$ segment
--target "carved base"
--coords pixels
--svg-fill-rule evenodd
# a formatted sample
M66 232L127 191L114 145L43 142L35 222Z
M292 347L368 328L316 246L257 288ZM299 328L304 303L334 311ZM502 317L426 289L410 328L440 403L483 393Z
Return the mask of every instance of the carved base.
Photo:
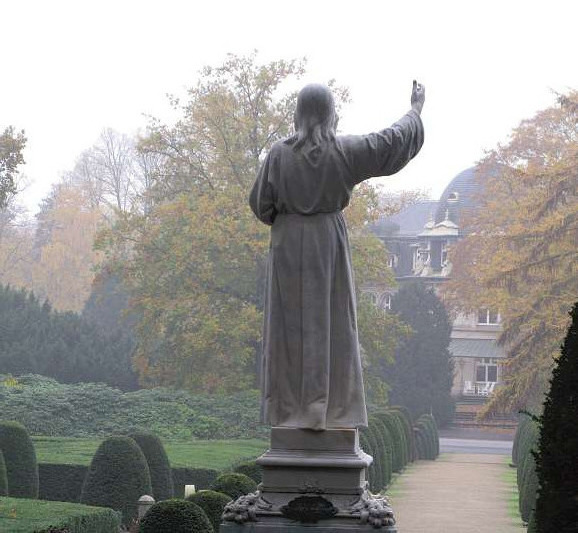
M357 431L353 429L317 431L286 428L272 428L271 448L256 461L263 466L263 480L257 493L242 497L226 506L220 532L281 532L309 530L314 529L321 532L360 531L379 530L389 533L396 533L394 513L385 498L373 496L367 491L366 470L373 460L359 448Z

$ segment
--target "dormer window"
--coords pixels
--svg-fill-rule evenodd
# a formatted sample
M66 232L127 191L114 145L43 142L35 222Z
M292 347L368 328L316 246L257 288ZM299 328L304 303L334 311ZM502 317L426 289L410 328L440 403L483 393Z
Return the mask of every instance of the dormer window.
M447 203L456 203L459 199L459 193L457 192L451 192L448 197L447 201L449 202Z
M497 325L502 321L499 313L488 308L481 308L478 312L478 325Z

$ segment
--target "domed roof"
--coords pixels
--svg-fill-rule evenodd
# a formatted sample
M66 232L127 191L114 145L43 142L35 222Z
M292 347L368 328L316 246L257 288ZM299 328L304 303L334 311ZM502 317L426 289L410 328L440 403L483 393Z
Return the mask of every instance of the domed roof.
M447 218L457 225L460 225L460 214L465 209L473 208L475 204L475 196L481 188L476 178L475 168L473 167L461 172L451 181L442 194L436 211L435 220L436 224L444 222Z

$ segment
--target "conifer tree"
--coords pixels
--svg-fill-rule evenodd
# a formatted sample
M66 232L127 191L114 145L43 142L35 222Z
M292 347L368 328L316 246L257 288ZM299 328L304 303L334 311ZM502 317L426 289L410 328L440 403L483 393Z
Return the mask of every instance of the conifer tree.
M415 419L425 413L431 413L442 427L453 416L453 402L450 394L453 378L453 366L448 348L450 342L451 324L444 306L433 290L426 287L423 283L416 282L403 285L392 301L392 309L400 319L412 328L413 334L402 342L396 351L395 362L387 371L387 381L391 387L390 402L407 407Z
M550 390L544 403L538 451L535 457L539 488L535 512L536 529L541 533L566 533L575 532L578 522L578 477L575 472L578 460L578 304L576 302L571 313L572 322L562 347L561 354L553 371Z

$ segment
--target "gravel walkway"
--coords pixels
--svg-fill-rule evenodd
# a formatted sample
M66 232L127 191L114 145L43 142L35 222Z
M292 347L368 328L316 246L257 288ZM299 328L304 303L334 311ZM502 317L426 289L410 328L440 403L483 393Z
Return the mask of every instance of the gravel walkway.
M420 461L415 463L397 479L391 489L390 498L397 520L399 533L523 533L526 529L519 525L508 515L507 504L511 488L503 478L508 466L503 455L450 453L441 455L436 461Z

